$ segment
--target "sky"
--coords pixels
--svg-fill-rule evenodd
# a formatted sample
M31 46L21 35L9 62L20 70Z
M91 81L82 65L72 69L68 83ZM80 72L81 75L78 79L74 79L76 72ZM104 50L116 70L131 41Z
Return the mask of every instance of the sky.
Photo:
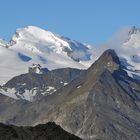
M130 27L134 25L140 28L140 0L0 0L0 37L6 40L10 40L16 29L19 28L25 27L29 25L37 26L42 28L73 39L79 41L83 43L93 44L97 44L105 42L110 36L118 30L123 27L130 26Z

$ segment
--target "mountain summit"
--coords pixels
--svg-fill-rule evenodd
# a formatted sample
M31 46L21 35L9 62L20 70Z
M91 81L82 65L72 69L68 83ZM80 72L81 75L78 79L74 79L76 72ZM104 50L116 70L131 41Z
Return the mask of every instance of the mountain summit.
M131 35L135 34L140 33L140 29L135 26L134 26L130 29L129 34L130 35Z

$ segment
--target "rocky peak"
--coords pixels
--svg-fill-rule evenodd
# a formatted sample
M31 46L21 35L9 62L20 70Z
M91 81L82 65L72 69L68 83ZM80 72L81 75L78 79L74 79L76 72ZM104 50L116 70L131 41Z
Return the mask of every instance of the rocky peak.
M120 65L120 62L118 57L115 51L111 49L109 49L105 51L101 56L90 68L91 69L97 68L96 69L98 70L96 71L101 71L105 69L108 69L112 74L113 71L118 69Z
M117 64L121 64L120 63L119 59L115 51L111 49L106 50L104 53L103 53L99 59L100 62L101 60L105 63L113 62Z
M49 70L46 68L41 68L43 67L39 64L34 64L30 67L29 68L29 73L32 73L41 74L45 73Z
M134 26L130 29L129 34L129 35L136 34L140 32L140 29L135 26Z

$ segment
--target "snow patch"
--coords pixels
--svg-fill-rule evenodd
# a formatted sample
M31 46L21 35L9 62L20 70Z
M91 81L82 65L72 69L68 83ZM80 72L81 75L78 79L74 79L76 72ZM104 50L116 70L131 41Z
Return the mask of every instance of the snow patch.
M6 88L0 88L0 93L4 95L17 100L18 99L19 99L15 94L16 91L13 87L12 89Z
M66 82L64 82L63 85L65 86L69 83Z
M77 87L78 89L82 87L80 86Z
M50 94L50 95L54 93L56 91L55 87L49 86L48 86L45 92L41 93L43 95L48 94L46 95Z

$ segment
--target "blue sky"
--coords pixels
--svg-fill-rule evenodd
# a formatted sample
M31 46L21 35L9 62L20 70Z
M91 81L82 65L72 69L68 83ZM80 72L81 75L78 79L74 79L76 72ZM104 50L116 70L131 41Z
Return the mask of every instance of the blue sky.
M0 0L0 38L3 38L7 40L10 39L13 34L17 28L24 27L28 25L34 25L57 33L71 38L82 42L92 44L101 43L105 41L115 32L124 26L132 26L134 25L140 27L140 0Z

